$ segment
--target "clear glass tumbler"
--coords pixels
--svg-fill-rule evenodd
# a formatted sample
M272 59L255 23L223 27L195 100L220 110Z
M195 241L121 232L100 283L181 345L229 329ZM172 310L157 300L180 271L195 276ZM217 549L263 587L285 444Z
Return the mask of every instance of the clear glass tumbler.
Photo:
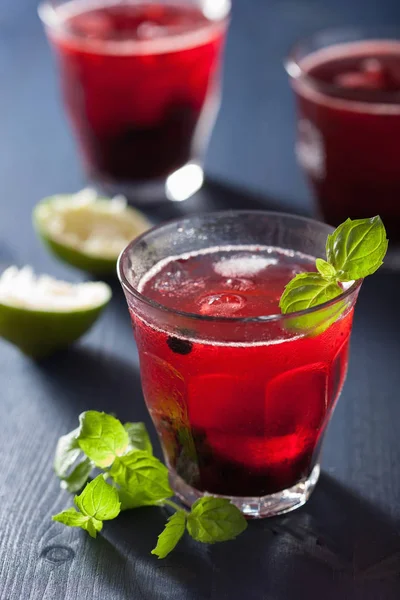
M321 216L332 225L338 225L347 218L360 218L379 213L387 226L388 236L391 242L400 242L400 174L398 158L400 154L400 29L376 26L369 28L355 28L322 31L295 44L285 64L296 97L298 118L296 151L299 163L303 167L316 198Z
M196 253L199 273L208 255L207 249L223 248L282 249L287 264L296 255L311 257L325 256L326 237L333 230L325 224L294 216L262 211L232 211L199 215L158 226L132 242L120 255L118 273L128 304L140 357L141 376L145 400L161 442L173 489L182 501L189 504L206 493L230 498L247 515L254 517L273 516L301 506L308 498L318 479L320 449L326 427L345 380L354 308L361 282L354 282L337 299L320 307L289 315L275 314L256 317L222 317L186 312L180 308L178 288L176 294L176 309L166 306L142 293L142 283L160 262L165 265L174 256L169 276L157 290L170 289L180 259ZM292 325L301 317L305 317L309 328L299 331ZM178 287L183 288L185 282L181 279ZM258 293L254 285L250 293Z
M178 201L186 199L201 187L203 180L202 163L207 141L217 113L220 97L220 68L230 9L230 0L97 0L44 0L39 9L48 37L57 56L64 103L76 136L89 180L108 193L122 193L138 203L168 199Z

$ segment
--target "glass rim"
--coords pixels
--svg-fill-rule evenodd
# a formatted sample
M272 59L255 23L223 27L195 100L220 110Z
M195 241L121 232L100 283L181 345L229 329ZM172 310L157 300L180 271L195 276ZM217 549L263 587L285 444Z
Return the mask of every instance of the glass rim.
M184 311L166 306L151 299L134 288L127 278L124 271L124 261L134 247L140 244L149 234L168 226L181 223L194 217L200 217L204 215L214 215L220 217L227 216L259 214L266 216L290 218L308 223L326 227L332 232L334 228L326 224L307 217L300 216L284 212L261 210L226 210L222 211L210 211L169 220L156 225L133 240L123 249L118 258L116 269L119 280L123 289L141 303L170 315L175 315L197 321L219 323L264 323L282 321L312 314L330 307L347 298L360 288L363 279L355 281L337 297L314 307L286 314L261 315L256 317L227 317L204 315Z
M104 54L133 54L162 54L201 46L206 43L212 30L228 23L231 11L231 0L218 0L220 13L210 11L210 17L206 14L208 22L197 29L185 31L161 38L137 40L108 40L86 39L69 30L64 19L57 14L57 10L51 0L41 0L37 8L38 15L45 28L56 32L69 39L85 45L86 50ZM93 7L105 5L121 5L120 0L99 0L98 4L93 2ZM204 6L207 2L215 8L215 0L194 0L195 4ZM171 0L170 5L191 4L187 0ZM64 5L68 4L77 0L67 0ZM88 0L88 6L92 5Z
M335 95L331 97L331 101L343 102L347 104L367 107L369 112L376 107L380 110L385 110L389 112L393 110L397 112L400 108L381 101L379 99L366 101L361 98L341 98L340 93L344 90L340 86L322 81L311 75L301 66L302 58L299 57L301 50L314 40L326 38L332 40L323 47L311 51L306 54L318 53L331 47L347 44L357 44L361 42L381 43L386 42L396 42L400 45L400 26L382 25L377 24L372 26L348 26L327 28L316 30L308 35L298 38L291 46L283 61L284 68L289 76L293 81L300 80L304 84L309 86L325 96ZM389 91L385 92L379 91L380 99L383 97L394 104L400 104L400 91ZM351 36L347 39L341 39L341 36ZM372 95L375 90L368 90Z

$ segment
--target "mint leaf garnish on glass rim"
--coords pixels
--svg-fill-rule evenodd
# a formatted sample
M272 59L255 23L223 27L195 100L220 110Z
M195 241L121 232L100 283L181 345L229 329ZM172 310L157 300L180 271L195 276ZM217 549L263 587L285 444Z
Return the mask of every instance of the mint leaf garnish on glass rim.
M333 280L334 282L336 275L336 269L329 263L323 259L317 257L316 261L316 265L318 272L324 279L329 280Z
M381 218L377 216L369 219L347 220L328 236L326 246L326 260L317 257L316 262L317 272L305 273L298 274L287 284L281 297L279 305L283 314L287 314L312 308L333 300L342 294L344 290L339 283L346 283L361 279L374 273L382 264L388 248L388 241L386 237L386 231ZM321 314L315 313L294 318L288 321L288 327L299 330L314 329L314 333L322 333L346 309L346 302L340 302L321 310Z
M343 293L343 289L339 286L337 282L326 279L319 273L314 273L302 273L298 275L286 285L285 290L281 298L280 304L282 312L289 313L308 309L312 307L329 301Z
M381 218L377 216L372 218L355 220L348 219L335 230L332 234L328 235L326 247L327 261L335 268L337 275L337 281L346 282L364 278L374 273L382 264L388 248L388 241L386 237L386 231Z
M95 466L104 472L85 485L81 494L73 499L77 508L72 507L54 516L53 520L71 527L80 527L94 537L103 529L103 521L114 519L123 510L147 506L169 507L176 511L169 518L152 553L161 558L167 556L175 547L186 531L198 542L211 543L232 540L247 528L247 522L239 510L228 500L209 496L201 498L194 503L191 512L172 501L173 492L169 484L167 467L153 455L149 436L144 423L122 423L114 416L94 411L87 411L79 416L80 427L59 439L54 464L56 473L61 480L61 486L71 491L82 489Z

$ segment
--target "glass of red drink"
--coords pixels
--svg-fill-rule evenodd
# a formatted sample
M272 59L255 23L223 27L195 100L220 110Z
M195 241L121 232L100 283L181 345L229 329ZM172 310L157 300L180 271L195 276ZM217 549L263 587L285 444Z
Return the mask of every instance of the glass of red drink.
M394 32L387 29L374 28L369 30L363 29L321 32L295 45L285 65L296 96L298 117L297 130L297 157L306 174L317 199L320 211L325 220L333 225L338 225L348 217L364 217L379 212L387 226L388 236L391 241L400 241L400 171L399 167L400 145L400 30Z
M227 27L230 7L229 0L45 0L39 10L49 38L57 56L64 103L78 141L87 174L90 180L109 193L123 193L138 203L167 197L172 200L183 200L199 189L203 182L202 164L206 143L219 107L221 58Z
M345 380L354 307L361 282L354 282L333 302L300 313L281 315L278 302L286 284L296 273L315 270L315 256L323 256L327 234L333 230L327 225L299 217L258 211L234 211L199 215L158 226L131 243L119 257L118 272L128 304L140 357L141 376L145 400L159 436L170 474L171 484L178 496L188 505L205 493L229 497L247 515L254 517L272 516L301 506L308 498L318 478L320 449L326 427ZM316 317L307 331L293 330L293 317L312 314ZM336 303L342 303L343 313L326 328L321 327Z

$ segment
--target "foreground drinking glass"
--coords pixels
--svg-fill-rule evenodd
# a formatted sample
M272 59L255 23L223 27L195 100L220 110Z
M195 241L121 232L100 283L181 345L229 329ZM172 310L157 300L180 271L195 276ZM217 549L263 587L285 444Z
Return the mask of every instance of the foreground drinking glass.
M296 273L315 270L315 256L325 256L325 241L332 228L316 221L278 213L233 211L200 215L168 223L155 228L131 243L119 257L118 271L131 315L140 357L142 383L146 402L159 436L175 493L188 505L205 493L230 497L245 514L255 517L271 516L299 507L307 500L318 479L321 442L346 376L353 311L360 285L357 281L332 302L300 313L280 315L279 300L285 285ZM292 328L305 315L311 327L306 331ZM333 323L332 315L339 306L343 310Z
M230 8L229 0L94 0L44 0L39 10L49 38L57 54L64 101L81 149L86 171L91 180L110 192L121 192L139 202L159 199L166 196L173 200L185 200L201 186L203 179L201 167L206 144L219 104L219 70Z
M348 217L367 217L378 212L386 224L389 240L400 242L400 173L399 166L400 144L400 31L376 27L368 29L336 30L321 32L297 44L285 64L296 95L298 111L298 129L297 156L308 177L317 199L322 216L332 225L338 225Z

